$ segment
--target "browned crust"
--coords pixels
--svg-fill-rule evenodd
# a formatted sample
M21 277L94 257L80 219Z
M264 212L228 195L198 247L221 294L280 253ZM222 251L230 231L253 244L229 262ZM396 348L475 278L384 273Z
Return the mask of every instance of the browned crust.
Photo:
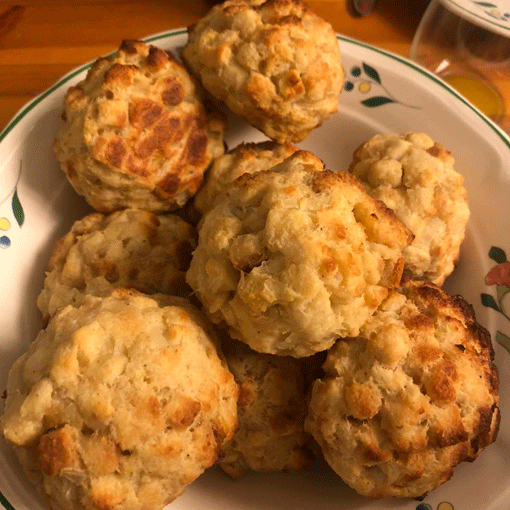
M113 56L99 59L92 65L84 81L69 89L66 95L64 120L66 124L55 145L55 152L75 189L86 197L90 204L98 211L111 212L122 207L138 207L156 212L176 209L195 193L203 180L203 174L214 158L224 151L222 141L225 120L222 116L212 113L203 106L203 89L170 53L141 41L125 39ZM84 144L73 148L66 140L66 130L82 129L84 133L76 133L72 136L82 135ZM146 200L139 204L136 200Z

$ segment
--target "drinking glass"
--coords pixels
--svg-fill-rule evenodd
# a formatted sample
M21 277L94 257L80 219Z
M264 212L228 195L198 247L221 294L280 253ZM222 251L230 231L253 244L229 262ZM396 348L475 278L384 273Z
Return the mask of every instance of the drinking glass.
M475 1L471 0L432 0L424 14L412 42L410 58L438 75L456 89L475 106L503 128L506 132L510 133L510 0Z

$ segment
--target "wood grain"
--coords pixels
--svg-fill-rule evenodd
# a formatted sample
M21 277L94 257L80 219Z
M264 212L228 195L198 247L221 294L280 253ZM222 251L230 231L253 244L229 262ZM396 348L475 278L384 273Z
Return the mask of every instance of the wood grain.
M0 130L2 130L25 103L54 84L60 77L74 68L116 49L124 38L139 38L170 29L189 26L205 14L214 2L203 0L152 0L148 1L98 0L75 0L68 2L53 0L31 0L15 2L0 0ZM378 0L375 10L368 16L355 16L350 13L345 0L309 0L308 4L315 12L329 21L335 30L339 33L397 53L408 57L412 38L428 0L415 0L411 3L398 0Z

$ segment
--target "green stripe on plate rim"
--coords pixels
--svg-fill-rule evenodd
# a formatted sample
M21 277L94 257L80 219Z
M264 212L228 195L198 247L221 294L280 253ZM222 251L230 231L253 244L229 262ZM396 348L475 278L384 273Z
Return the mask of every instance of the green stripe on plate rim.
M508 148L510 148L510 139L498 129L490 119L489 119L451 87L433 74L410 61L395 54L356 40L336 34L338 40L357 45L385 56L397 61L404 65L413 69L419 73L442 87L468 107L495 132ZM73 71L47 90L37 97L18 113L15 117L0 134L0 144L5 138L20 121L26 115L44 99L54 91L73 78L77 75L91 67L93 62L89 62ZM184 34L187 32L187 28L166 32L142 39L146 42L153 42L159 40Z
M9 502L5 497L1 491L0 492L0 502L5 509L8 510L15 510L15 509Z

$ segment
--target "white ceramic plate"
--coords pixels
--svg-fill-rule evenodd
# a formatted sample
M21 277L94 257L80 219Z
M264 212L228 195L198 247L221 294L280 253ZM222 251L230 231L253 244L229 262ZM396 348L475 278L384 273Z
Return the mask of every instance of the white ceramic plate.
M473 464L463 463L456 468L453 478L420 502L412 500L372 500L359 496L342 482L326 465L320 463L300 474L249 474L236 482L212 467L169 506L173 510L331 510L388 509L413 510L507 510L510 506L510 422L509 418L510 358L510 304L510 271L506 271L510 258L510 138L464 100L451 88L426 71L407 60L361 43L338 36L346 73L346 86L340 97L338 113L313 132L300 146L316 153L330 169L346 169L355 147L379 132L424 131L451 150L456 160L456 169L464 174L472 213L458 266L445 285L446 291L462 295L474 306L479 322L491 331L496 351L496 362L500 370L502 423L498 439ZM45 267L55 242L89 210L83 199L77 196L66 180L53 156L52 143L60 122L59 118L66 89L84 77L87 65L68 75L25 107L0 135L0 386L0 393L5 390L8 371L14 360L26 350L39 331L41 318L36 307L36 298L42 287ZM44 508L35 491L26 480L10 446L0 439L0 505L7 510L40 510ZM261 141L263 135L231 115L227 141L230 148L243 141ZM186 42L186 30L179 30L151 37L147 40L166 49L179 50ZM499 264L500 278L486 280L486 275Z

